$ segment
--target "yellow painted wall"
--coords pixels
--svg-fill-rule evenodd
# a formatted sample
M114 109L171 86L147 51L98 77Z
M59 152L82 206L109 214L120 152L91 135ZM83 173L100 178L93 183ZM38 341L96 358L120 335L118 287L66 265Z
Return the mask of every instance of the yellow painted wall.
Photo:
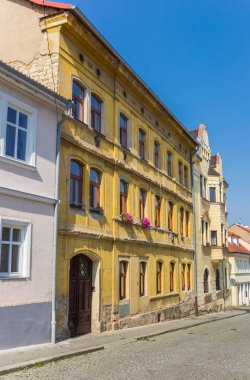
M128 301L119 301L119 281L118 277L119 259L123 258L129 262L128 277L128 299L130 315L158 310L187 301L187 292L181 290L181 266L183 262L191 264L191 287L193 292L193 229L190 155L194 148L194 143L187 137L178 123L171 118L165 119L156 108L153 102L124 79L121 72L114 72L114 66L103 59L96 49L91 50L79 26L75 24L63 28L60 35L59 82L59 93L67 98L71 98L72 80L77 77L88 90L89 94L94 93L102 99L105 109L103 137L90 128L90 118L84 123L72 118L64 123L62 130L60 173L59 247L58 252L57 296L58 300L58 335L62 334L67 325L70 259L77 253L87 254L92 260L100 263L99 317L93 325L96 330L106 329L118 321L119 307ZM70 159L76 159L83 164L83 201L86 206L84 211L70 207L69 202ZM142 186L147 192L146 209L145 213L153 226L155 194L161 196L161 228L143 229L139 219L139 190ZM102 173L101 188L101 205L104 211L103 215L94 214L89 209L89 175L91 167L97 168ZM128 211L134 218L133 224L123 223L120 218L119 203L119 178L124 178L129 182ZM119 142L119 115L122 111L129 119L129 148L124 159L124 151ZM189 236L182 239L180 234L179 211L181 207L190 213ZM146 291L145 297L139 297L139 260L147 260ZM180 160L188 169L189 189L178 183L178 164ZM146 162L140 159L138 138L139 128L143 128L146 134ZM156 260L161 260L163 264L162 294L156 295ZM167 218L167 209L169 200L174 204L174 236L168 231ZM153 153L154 139L160 143L160 170L154 167ZM171 261L175 261L175 291L170 294L170 278L169 274ZM167 150L173 153L173 179L167 175ZM100 139L100 146L95 146L95 136ZM80 62L79 57L80 52L84 55L84 62ZM96 68L100 69L101 75L97 75Z

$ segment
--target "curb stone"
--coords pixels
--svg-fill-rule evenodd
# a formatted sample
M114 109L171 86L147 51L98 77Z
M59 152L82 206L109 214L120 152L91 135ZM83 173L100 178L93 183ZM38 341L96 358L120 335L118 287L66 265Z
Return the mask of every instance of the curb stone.
M33 367L37 366L38 365L44 365L53 362L69 358L74 356L78 356L87 354L102 350L104 350L104 346L98 346L92 348L81 350L76 350L65 353L52 355L51 356L43 357L25 362L18 363L13 365L9 365L1 368L0 371L0 376L15 372Z
M162 331L158 333L150 334L136 338L136 341L139 341L148 339L152 338L166 334L174 332L181 330L187 330L187 329L206 324L219 321L222 320L236 317L247 313L248 312L244 311L243 312L236 315L227 316L223 318L216 318L209 320L197 323L197 324L187 326L179 327L174 329Z

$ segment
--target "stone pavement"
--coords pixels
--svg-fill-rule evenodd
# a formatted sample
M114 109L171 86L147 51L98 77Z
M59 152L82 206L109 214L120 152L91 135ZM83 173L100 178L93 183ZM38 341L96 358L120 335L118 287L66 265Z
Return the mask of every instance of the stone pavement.
M169 333L182 329L186 329L203 324L209 323L228 318L236 317L247 312L247 310L237 309L232 309L224 312L207 314L199 317L194 316L178 320L166 321L144 326L103 333L92 333L55 344L47 344L31 346L8 350L0 351L0 375L10 372L40 364L54 361L73 356L80 355L104 349L110 345L119 344L122 339L124 343L138 340L142 340L147 338Z

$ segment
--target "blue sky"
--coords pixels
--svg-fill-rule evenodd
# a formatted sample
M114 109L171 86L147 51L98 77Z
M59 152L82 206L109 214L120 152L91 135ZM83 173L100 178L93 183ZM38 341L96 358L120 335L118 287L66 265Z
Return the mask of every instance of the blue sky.
M165 103L181 122L189 129L196 128L201 121L207 125L213 152L220 152L223 158L225 179L229 182L228 200L229 224L242 219L242 223L250 225L250 132L249 128L250 112L250 0L125 0L76 0L73 1L121 55Z

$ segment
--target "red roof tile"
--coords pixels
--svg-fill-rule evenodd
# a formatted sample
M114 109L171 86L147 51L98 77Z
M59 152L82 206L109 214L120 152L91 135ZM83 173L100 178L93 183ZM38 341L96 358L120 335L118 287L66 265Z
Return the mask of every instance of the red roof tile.
M250 255L250 251L241 245L232 244L228 243L228 249L229 253L242 253Z
M70 4L64 4L50 1L44 0L28 0L29 2L42 6L50 7L59 9L63 9L68 10L66 9L71 9L74 7Z

